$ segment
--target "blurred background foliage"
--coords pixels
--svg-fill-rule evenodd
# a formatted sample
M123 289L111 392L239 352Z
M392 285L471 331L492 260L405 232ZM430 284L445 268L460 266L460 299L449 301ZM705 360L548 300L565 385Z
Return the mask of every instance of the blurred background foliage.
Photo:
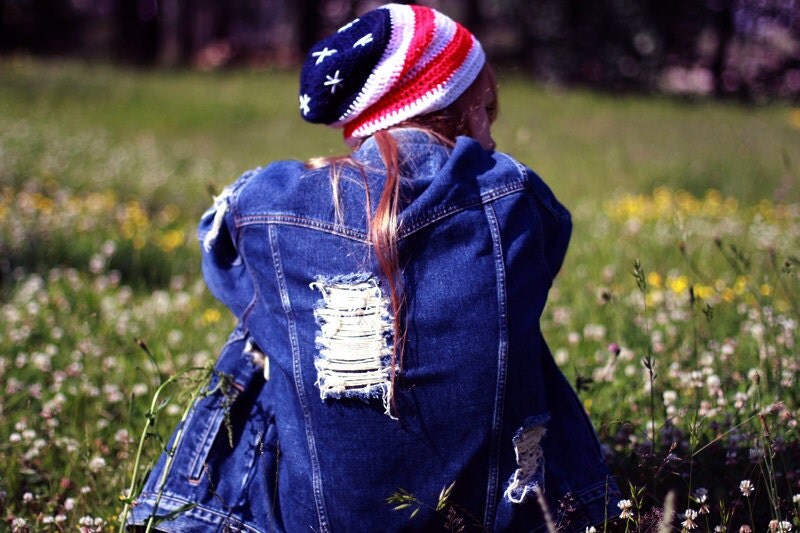
M465 24L479 36L493 62L556 85L577 84L612 90L640 90L735 98L750 102L773 98L796 99L800 93L800 0L527 0L429 0L418 3L438 8ZM240 66L296 66L312 43L353 17L382 3L370 0L3 0L0 4L0 53L71 56L143 66L192 67L207 69Z

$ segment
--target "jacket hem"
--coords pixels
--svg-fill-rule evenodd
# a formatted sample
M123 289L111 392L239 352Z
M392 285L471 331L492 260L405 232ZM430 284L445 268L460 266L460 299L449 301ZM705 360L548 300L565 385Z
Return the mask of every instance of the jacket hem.
M158 524L155 530L161 530L181 532L207 532L212 530L229 532L236 531L251 533L261 533L261 529L242 521L228 513L201 505L196 505L191 508L179 513L174 517ZM193 503L188 500L169 493L163 493L157 507L156 502L158 495L153 493L142 493L136 500L129 517L126 526L144 526L154 513L158 516L165 516Z

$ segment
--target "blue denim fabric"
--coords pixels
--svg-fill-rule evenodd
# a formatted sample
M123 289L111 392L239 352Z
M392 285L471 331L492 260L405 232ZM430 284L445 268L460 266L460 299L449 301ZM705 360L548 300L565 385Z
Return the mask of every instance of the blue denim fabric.
M392 320L387 288L368 244L365 196L366 183L373 212L383 187L384 171L375 142L369 139L354 155L364 168L342 167L338 195L344 210L337 216L333 206L329 167L309 171L301 162L283 161L246 173L223 193L201 221L199 235L203 248L203 268L209 289L239 318L239 325L219 357L218 370L232 376L238 395L232 403L218 392L199 400L188 422L156 514L165 514L191 501L198 504L160 527L177 531L372 531L435 530L448 520L434 510L442 488L452 485L450 522L460 520L467 530L534 531L545 529L540 493L559 528L576 532L616 515L618 492L608 474L597 438L579 400L552 359L538 325L548 291L564 259L571 230L570 215L536 174L503 153L486 151L472 139L461 136L453 148L443 147L420 130L406 129L393 131L399 143L404 181L399 243L406 303L404 357L394 388L389 380ZM132 523L141 523L153 510L164 464L163 457L134 506ZM426 504L410 519L413 506L398 512L385 499L403 489ZM253 351L264 352L268 371L254 363ZM377 356L361 362L347 359L353 353ZM358 321L348 321L354 308L360 308ZM372 344L353 344L351 334Z

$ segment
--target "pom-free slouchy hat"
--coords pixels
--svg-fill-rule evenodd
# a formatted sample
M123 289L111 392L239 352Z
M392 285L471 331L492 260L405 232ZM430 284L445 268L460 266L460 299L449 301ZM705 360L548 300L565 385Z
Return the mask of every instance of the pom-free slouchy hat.
M442 13L428 7L388 4L365 14L342 27L335 33L319 42L311 49L302 68L299 99L301 114L306 121L344 128L345 140L365 137L414 117L442 109L453 103L475 80L486 62L480 43L469 31Z

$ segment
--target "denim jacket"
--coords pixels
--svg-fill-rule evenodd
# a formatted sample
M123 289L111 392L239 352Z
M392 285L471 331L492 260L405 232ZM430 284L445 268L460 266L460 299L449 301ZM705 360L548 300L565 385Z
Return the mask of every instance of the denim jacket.
M216 369L233 381L233 395L216 392L198 401L185 426L169 475L163 475L166 456L157 464L134 508L133 523L140 523L152 512L160 491L158 516L181 509L163 527L181 531L426 531L461 525L467 531L543 531L547 512L561 531L580 531L613 516L618 492L608 474L599 443L581 404L554 362L540 331L539 321L549 289L563 261L571 231L570 215L536 174L504 153L487 151L471 138L462 137L449 149L418 129L397 129L392 133L398 141L403 182L398 238L404 296L402 362L392 367L394 320L388 287L369 245L366 212L376 208L386 173L376 143L369 139L353 154L361 167L341 166L337 197L342 210L335 210L330 167L309 170L301 161L280 161L244 174L220 196L199 224L207 287L238 317L238 325L221 353Z

